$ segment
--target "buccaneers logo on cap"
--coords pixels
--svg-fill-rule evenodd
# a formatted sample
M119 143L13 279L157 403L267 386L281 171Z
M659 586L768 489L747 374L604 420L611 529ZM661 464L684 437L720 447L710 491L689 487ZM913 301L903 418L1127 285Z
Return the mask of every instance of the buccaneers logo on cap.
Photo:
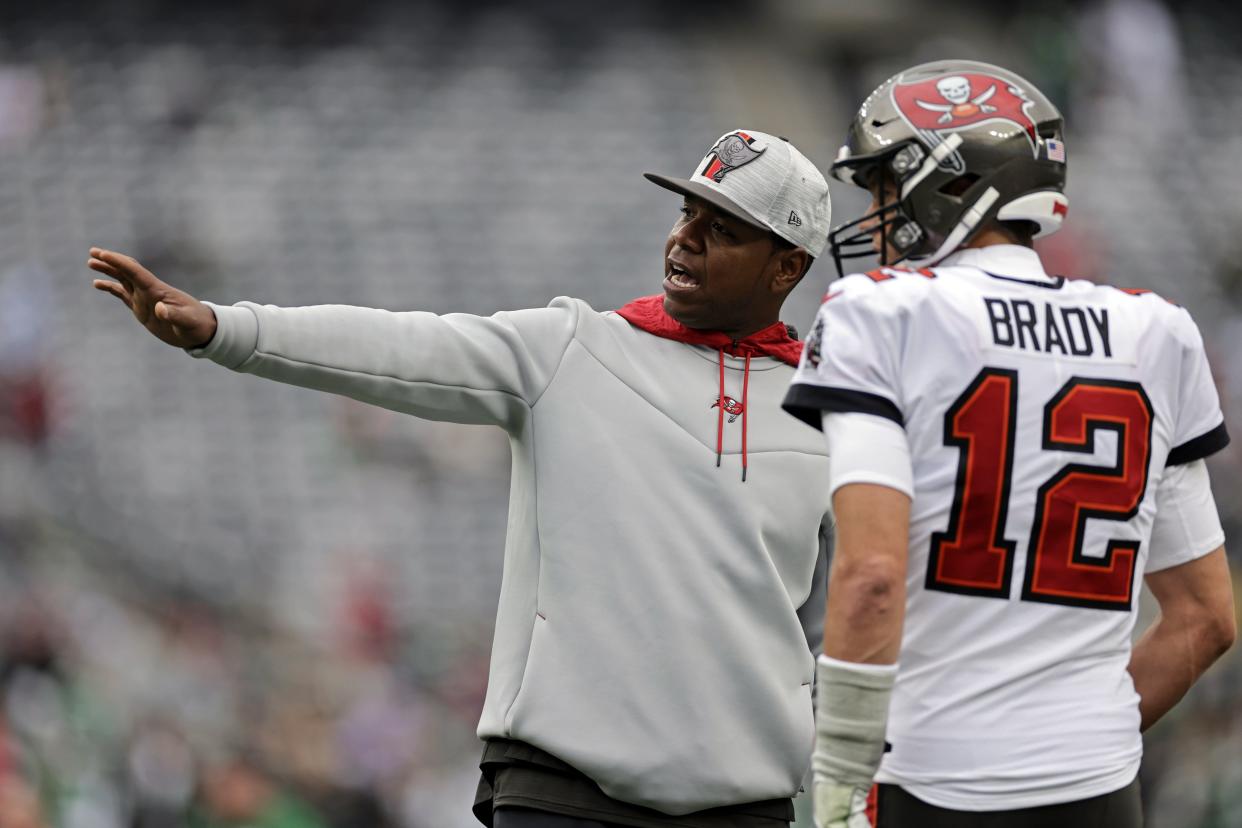
M972 128L985 124L996 126L1012 125L1025 134L1031 146L1033 156L1038 157L1038 140L1035 125L1027 110L1034 105L1021 88L1002 78L982 73L958 73L906 84L898 83L892 87L892 99L903 118L933 147L941 142L942 134ZM947 160L952 167L962 169L961 157L955 152Z
M765 149L753 149L755 139L743 132L739 131L725 136L710 150L704 160L704 167L699 174L720 184L728 173L754 160L764 153Z

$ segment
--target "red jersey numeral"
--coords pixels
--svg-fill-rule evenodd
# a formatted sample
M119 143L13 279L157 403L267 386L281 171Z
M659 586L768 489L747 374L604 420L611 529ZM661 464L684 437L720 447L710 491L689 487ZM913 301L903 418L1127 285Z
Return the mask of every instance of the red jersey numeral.
M1138 541L1110 539L1101 558L1082 554L1088 519L1125 521L1135 517L1147 488L1153 414L1149 400L1139 383L1073 377L1045 407L1041 449L1094 454L1096 434L1104 429L1117 435L1117 458L1113 467L1070 463L1039 487L1021 599L1089 608L1129 611L1131 605ZM989 597L1008 598L1015 543L1005 539L1017 416L1018 375L1015 371L985 368L945 414L944 442L961 452L948 529L932 535L925 586L929 589Z
M1029 548L1035 550L1024 581L1022 598L1028 600L1104 609L1130 609L1138 544L1135 540L1109 540L1103 558L1083 556L1084 532L1088 519L1124 521L1135 517L1147 487L1153 413L1149 399L1138 383L1098 380L1071 379L1045 407L1043 449L1094 454L1096 434L1103 430L1115 431L1118 447L1116 464L1110 467L1076 464L1067 465L1039 489Z
M928 588L975 595L1008 597L1015 543L1004 539L1013 455L1013 438L1017 412L1017 374L1013 371L985 368L946 413L944 435L945 444L960 448L954 501L947 530L933 534L926 583Z

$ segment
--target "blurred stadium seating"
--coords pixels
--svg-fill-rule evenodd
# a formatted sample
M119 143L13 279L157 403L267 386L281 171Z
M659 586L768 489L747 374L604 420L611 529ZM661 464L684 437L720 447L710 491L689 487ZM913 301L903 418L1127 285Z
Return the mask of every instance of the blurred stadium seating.
M482 695L506 519L508 452L503 436L488 430L425 422L198 364L148 338L112 300L90 290L84 259L91 243L131 252L168 280L214 302L339 303L484 314L576 294L602 310L658 288L658 252L677 205L638 175L647 169L686 174L717 134L742 124L783 133L826 166L859 94L900 66L949 53L1006 62L1052 91L1070 116L1072 228L1044 251L1064 272L1157 291L1190 308L1203 327L1235 438L1242 423L1242 67L1236 10L1222 2L1180 5L1175 15L1154 0L1038 5L947 4L945 17L893 0L856 19L809 12L794 2L637 4L603 13L577 3L373 3L343 10L330 3L164 4L133 1L80 10L67 2L29 8L0 29L0 560L0 825L163 826L224 824L259 813L303 824L467 827L478 747L472 732ZM1149 737L1144 779L1153 828L1242 826L1242 658L1232 655ZM1242 448L1236 444L1212 463L1227 532L1242 539ZM822 262L791 301L788 319L805 327L831 273ZM834 189L836 217L857 211L858 195Z

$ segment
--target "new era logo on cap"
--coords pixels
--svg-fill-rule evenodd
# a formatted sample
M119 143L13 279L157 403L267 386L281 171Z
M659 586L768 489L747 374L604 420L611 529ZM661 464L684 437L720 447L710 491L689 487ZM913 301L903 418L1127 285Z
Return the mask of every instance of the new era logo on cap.
M703 199L731 215L770 231L818 257L825 246L830 222L830 208L827 184L819 170L787 140L755 130L735 130L720 137L709 150L688 180L647 173L645 177L666 189Z

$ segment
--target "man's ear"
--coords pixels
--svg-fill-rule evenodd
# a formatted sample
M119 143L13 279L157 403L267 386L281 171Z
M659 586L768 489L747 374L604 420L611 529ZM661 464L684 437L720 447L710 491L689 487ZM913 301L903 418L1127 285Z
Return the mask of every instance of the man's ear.
M811 258L808 252L804 248L799 247L791 249L778 251L775 263L777 270L772 282L773 292L786 293L795 287L810 266Z

